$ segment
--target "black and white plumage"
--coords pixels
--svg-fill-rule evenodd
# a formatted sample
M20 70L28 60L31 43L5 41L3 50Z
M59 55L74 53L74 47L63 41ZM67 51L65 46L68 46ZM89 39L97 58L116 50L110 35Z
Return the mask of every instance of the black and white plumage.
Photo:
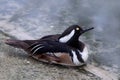
M57 52L58 53L64 54L64 53L68 54L72 61L77 65L85 62L84 61L82 58L82 56L80 50L73 47L71 47L63 43L61 43L53 41L44 41L42 42L36 43L29 47L30 51L32 55L37 55L45 53L49 53L47 54L55 57L59 59L59 56L57 56Z
M93 28L88 29L84 30L80 27L77 25L73 25L71 26L65 30L62 34L51 35L45 36L40 39L36 40L7 40L6 43L7 44L15 47L24 49L26 51L33 57L39 60L45 61L46 62L50 62L58 64L70 65L73 66L79 66L85 63L88 57L88 53L87 48L84 43L83 44L80 40L79 42L79 36L85 32L86 32L93 29Z

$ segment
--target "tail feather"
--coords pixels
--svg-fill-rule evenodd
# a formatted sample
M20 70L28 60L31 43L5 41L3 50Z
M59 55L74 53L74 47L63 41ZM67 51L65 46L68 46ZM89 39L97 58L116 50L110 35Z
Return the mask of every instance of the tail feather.
M22 40L14 40L9 39L5 40L5 42L6 44L17 48L21 48L25 50L26 49L29 47L29 44Z

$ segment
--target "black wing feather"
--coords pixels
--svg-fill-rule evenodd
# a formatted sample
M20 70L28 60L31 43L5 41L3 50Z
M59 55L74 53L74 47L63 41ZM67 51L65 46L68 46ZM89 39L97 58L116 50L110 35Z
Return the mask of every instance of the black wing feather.
M43 42L39 42L35 43L29 47L31 51L32 54L40 54L50 52L54 52L52 53L59 52L64 52L69 53L70 51L69 46L68 46L63 43L61 43L53 41L41 41Z

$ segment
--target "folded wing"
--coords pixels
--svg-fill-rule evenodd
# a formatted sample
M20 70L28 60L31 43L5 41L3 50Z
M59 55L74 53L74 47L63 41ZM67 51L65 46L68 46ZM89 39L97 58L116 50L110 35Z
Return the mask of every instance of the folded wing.
M40 41L42 42L38 42L33 44L29 47L29 49L32 55L39 54L47 53L48 52L52 53L63 52L69 53L70 51L69 46L65 45L67 44L58 43L60 42L50 41Z

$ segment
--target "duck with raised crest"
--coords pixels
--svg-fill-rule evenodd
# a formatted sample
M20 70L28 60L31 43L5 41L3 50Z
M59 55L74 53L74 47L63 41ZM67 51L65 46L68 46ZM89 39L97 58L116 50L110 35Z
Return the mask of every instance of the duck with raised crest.
M37 40L13 40L9 39L5 41L5 43L14 47L21 48L28 52L29 55L38 60L45 62L58 64L72 66L80 66L84 64L85 64L85 61L86 63L88 57L88 53L87 48L83 42L79 41L79 36L85 32L86 32L93 29L93 27L88 29L83 30L80 26L76 25L73 25L71 26L65 30L62 34L51 35L45 36Z

